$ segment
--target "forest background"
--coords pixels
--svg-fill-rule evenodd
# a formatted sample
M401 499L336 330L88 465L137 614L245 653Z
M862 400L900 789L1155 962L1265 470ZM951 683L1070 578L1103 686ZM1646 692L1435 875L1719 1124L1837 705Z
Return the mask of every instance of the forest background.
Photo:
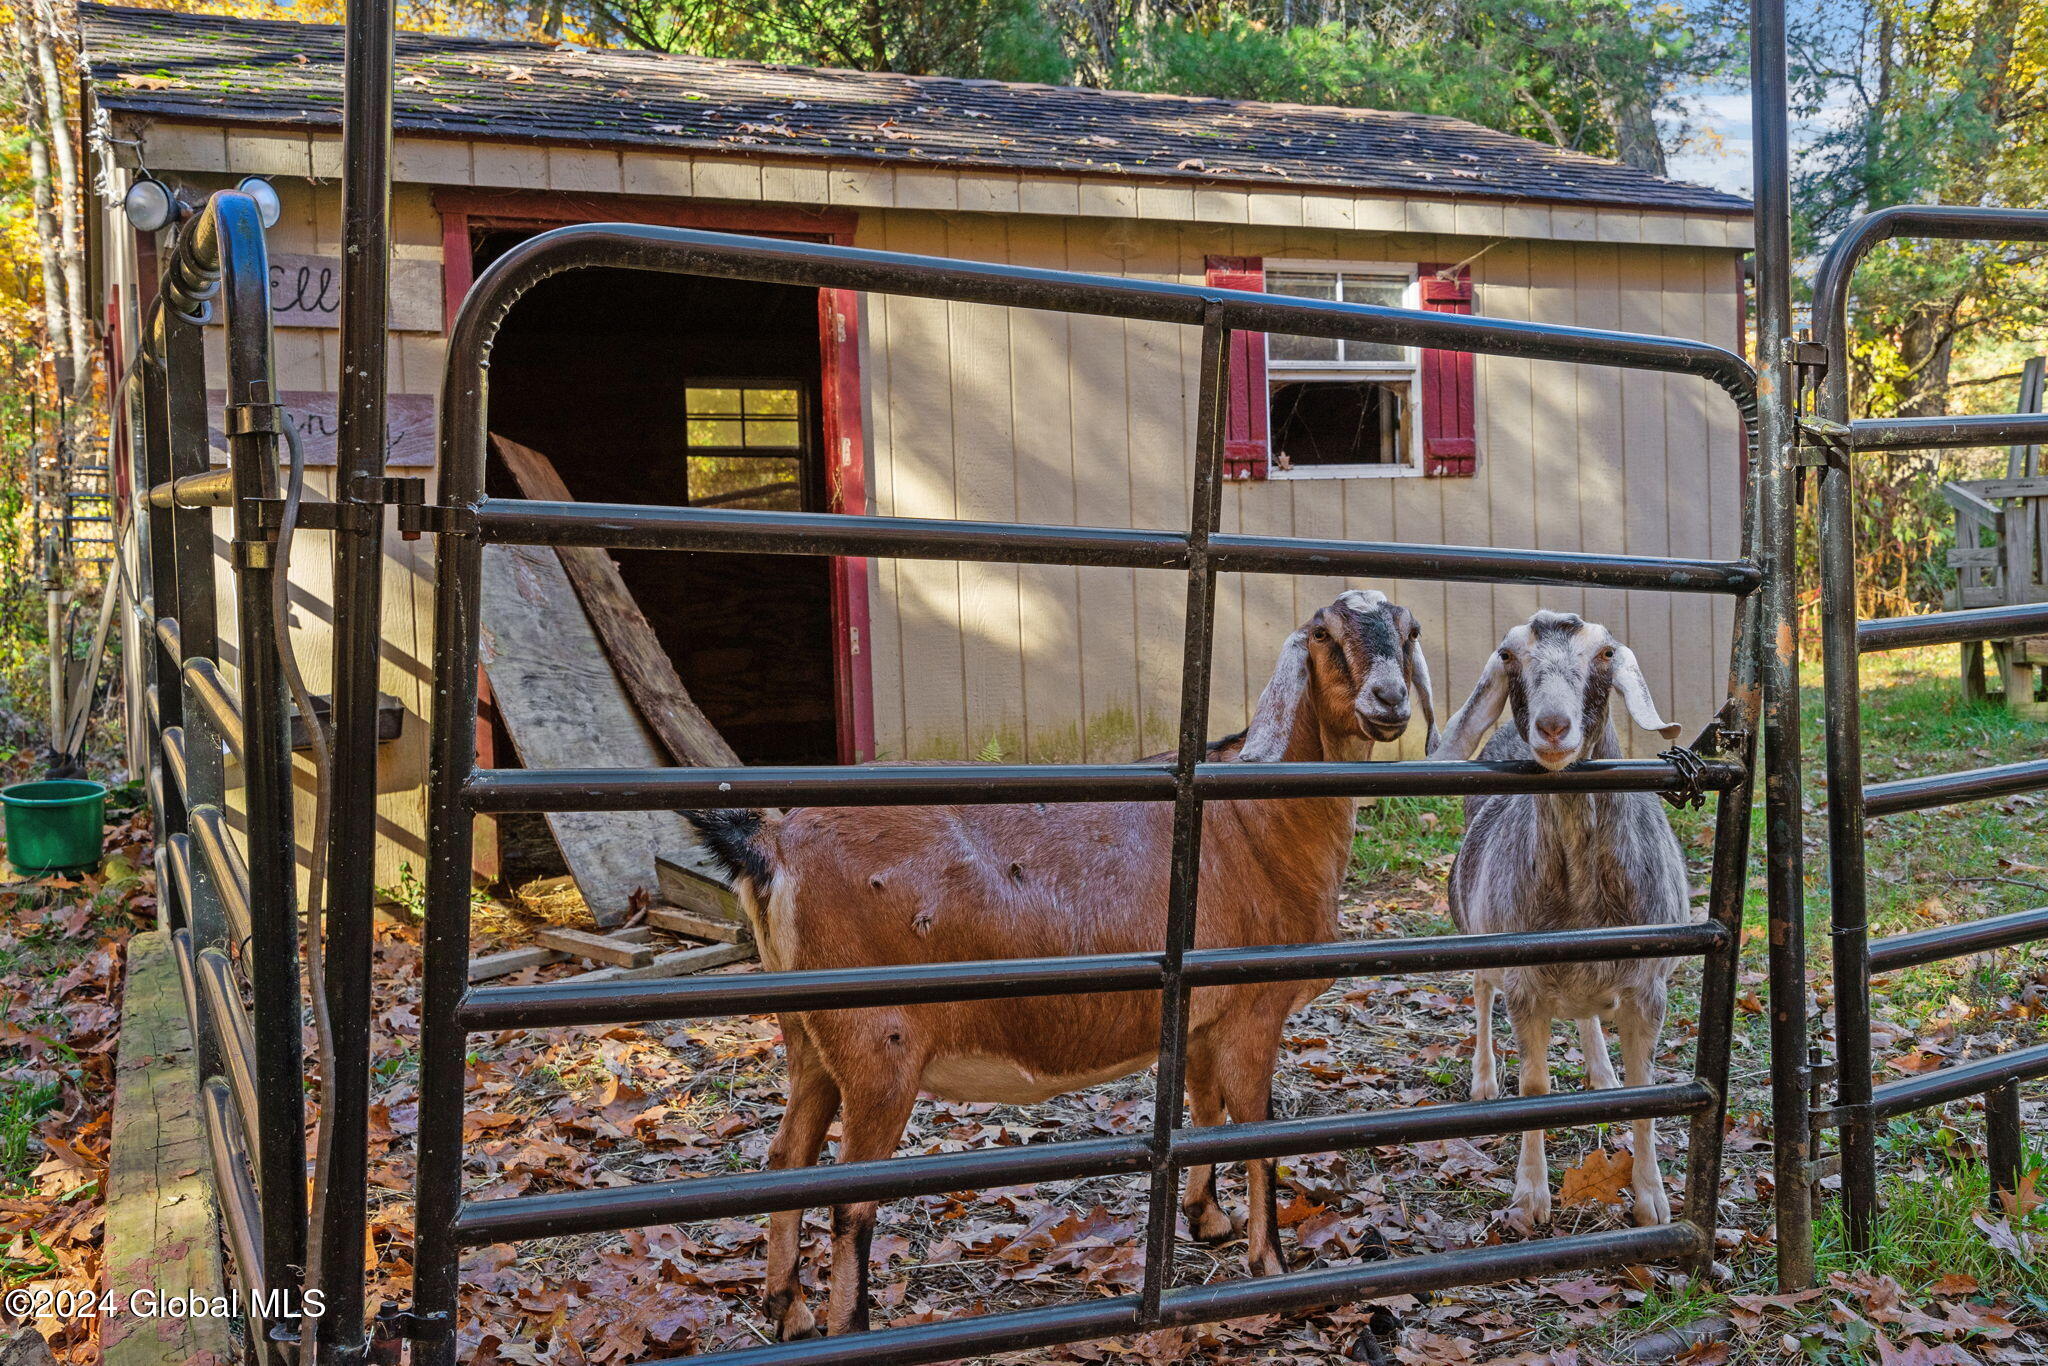
M1693 167L1722 150L1722 130L1700 116L1703 92L1739 90L1746 78L1746 6L1734 0L1106 0L406 0L403 26L820 65L1440 113L1664 173L1676 155ZM79 187L101 164L93 130L79 125L76 22L69 0L18 0L0 11L0 683L0 744L26 746L44 729L39 699L50 630L66 655L81 650L102 570L64 545L65 469L105 464L98 307L85 294ZM1857 213L1899 202L2036 206L2048 198L2048 7L2021 0L1806 0L1792 22L1798 242L1808 251ZM2011 409L2023 360L2044 348L2043 252L1932 241L1887 245L1859 277L1854 380L1858 413L1915 415ZM1866 615L1939 606L1951 531L1937 482L2004 455L1871 457L1860 484ZM338 23L341 0L141 0L152 6ZM77 589L67 614L44 610L50 585ZM109 507L72 498L73 516L111 516ZM1724 183L1746 180L1733 143ZM73 533L104 537L110 523L73 524Z

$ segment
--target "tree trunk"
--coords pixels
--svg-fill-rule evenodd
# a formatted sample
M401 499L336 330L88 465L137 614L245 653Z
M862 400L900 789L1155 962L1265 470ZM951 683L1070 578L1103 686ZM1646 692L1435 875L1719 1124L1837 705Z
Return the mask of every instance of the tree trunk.
M31 19L47 136L57 172L54 194L66 308L66 327L62 341L72 365L71 389L76 397L91 391L93 351L91 332L92 306L86 298L85 270L79 219L80 189L79 165L70 125L70 113L57 57L58 19L50 0L35 0Z
M49 124L43 109L40 80L34 68L34 40L28 15L22 8L15 9L8 55L21 89L33 203L32 219L40 258L46 343L54 354L61 348L68 350L69 324L64 300L60 238L53 212L49 149L41 133Z

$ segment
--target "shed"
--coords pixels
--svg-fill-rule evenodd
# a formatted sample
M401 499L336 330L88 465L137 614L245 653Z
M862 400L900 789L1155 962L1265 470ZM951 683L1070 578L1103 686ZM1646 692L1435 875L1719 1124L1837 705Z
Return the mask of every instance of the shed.
M797 237L908 252L1668 334L1740 347L1747 202L1448 118L791 67L516 41L401 33L398 42L391 370L393 463L429 473L446 328L474 275L519 240L566 222L628 221ZM579 499L1173 528L1186 525L1198 338L1173 326L741 283L599 273L544 283L515 307L492 360L491 429L548 455ZM1177 716L1182 578L1149 571L619 552L620 568L704 712L748 762L849 762L880 758L1126 759L1170 747ZM1743 456L1737 415L1704 379L1241 334L1235 340L1224 529L1289 535L1718 557L1738 554ZM117 210L126 183L144 171L200 194L252 174L270 178L285 207L271 240L282 395L317 464L331 461L338 348L340 28L85 4L79 6L104 178L94 263L116 357L131 345L155 250ZM1507 627L1540 605L1586 612L1630 641L1666 710L1691 728L1720 704L1733 604L1696 596L1430 583L1378 583L1420 616L1446 711ZM396 536L389 542L384 686L407 714L382 763L384 878L421 859L432 560ZM1227 576L1221 585L1211 714L1218 734L1242 723L1286 634L1346 584L1338 579ZM325 555L303 554L293 568L309 653L324 670Z

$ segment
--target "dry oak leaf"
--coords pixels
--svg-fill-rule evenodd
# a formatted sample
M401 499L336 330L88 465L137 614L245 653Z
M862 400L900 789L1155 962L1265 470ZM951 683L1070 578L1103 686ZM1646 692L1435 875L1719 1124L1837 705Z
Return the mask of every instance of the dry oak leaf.
M1595 1147L1580 1164L1564 1173L1558 1197L1565 1206L1588 1203L1620 1204L1629 1183L1633 1165L1632 1154Z

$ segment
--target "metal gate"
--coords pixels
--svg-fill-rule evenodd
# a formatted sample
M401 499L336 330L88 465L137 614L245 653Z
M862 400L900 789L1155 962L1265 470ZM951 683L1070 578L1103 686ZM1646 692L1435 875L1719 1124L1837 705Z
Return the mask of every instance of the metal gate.
M1856 266L1873 247L1892 237L2048 242L2048 211L1906 206L1868 214L1849 225L1830 247L1815 278L1811 366L1826 367L1816 394L1817 420L1806 424L1802 460L1818 469L1832 934L1837 1036L1834 1105L1811 1116L1813 1129L1839 1128L1842 1187L1851 1248L1868 1251L1877 1206L1875 1128L1893 1116L1981 1093L1987 1113L1987 1151L1994 1190L2017 1189L2022 1159L2018 1082L2048 1075L2048 1044L1873 1085L1869 980L1875 974L2048 938L2048 907L1870 940L1866 914L1865 824L1867 819L2048 788L2048 760L1865 784L1862 762L1859 655L1916 646L1974 642L2048 630L2048 603L1980 608L1858 622L1853 503L1854 453L2036 442L2048 437L2048 419L2036 413L1849 421L1848 297Z
M217 1197L251 1336L265 1360L277 1360L298 1335L297 1296L307 1252L301 995L289 722L272 602L281 410L275 402L267 249L258 207L248 195L229 191L213 195L182 231L144 318L137 352L110 391L128 411L140 501L133 543L142 598L131 606L144 655L144 712L150 732L148 785L158 824L157 883L183 982ZM225 331L227 468L211 469L203 325L217 309ZM214 510L230 509L237 687L222 678ZM243 839L231 833L227 755L239 762Z
M407 1323L423 1364L455 1361L458 1253L467 1246L1063 1178L1138 1172L1150 1177L1144 1284L1137 1295L717 1355L730 1363L918 1362L1599 1265L1678 1259L1702 1271L1711 1258L1748 836L1762 574L1756 563L1283 538L1217 532L1229 339L1234 330L1365 340L1698 375L1714 382L1754 421L1754 374L1737 355L1697 342L960 262L685 230L599 225L559 229L517 246L478 280L452 328L443 397L437 568L414 1306ZM1169 322L1202 329L1197 438L1187 532L493 499L483 495L489 353L506 313L538 281L602 266ZM1187 580L1178 749L1172 764L1115 764L508 770L475 767L481 553L487 543L1009 562L1184 570ZM790 805L1171 801L1174 814L1167 930L1158 952L630 982L471 988L468 976L474 814ZM479 1201L461 1196L467 1038L488 1031L1133 989L1162 993L1157 1103L1149 1135ZM1742 599L1727 705L1688 755L1590 762L1558 775L1517 763L1205 763L1215 575L1224 572L1333 574L1728 594ZM1202 805L1210 799L1701 789L1720 793L1708 920L1680 926L1195 950ZM1195 1129L1182 1126L1189 992L1196 987L1395 971L1436 971L1679 955L1705 959L1695 1076L1675 1084ZM1681 1114L1691 1121L1686 1209L1675 1223L1193 1287L1170 1284L1179 1171L1194 1164Z

